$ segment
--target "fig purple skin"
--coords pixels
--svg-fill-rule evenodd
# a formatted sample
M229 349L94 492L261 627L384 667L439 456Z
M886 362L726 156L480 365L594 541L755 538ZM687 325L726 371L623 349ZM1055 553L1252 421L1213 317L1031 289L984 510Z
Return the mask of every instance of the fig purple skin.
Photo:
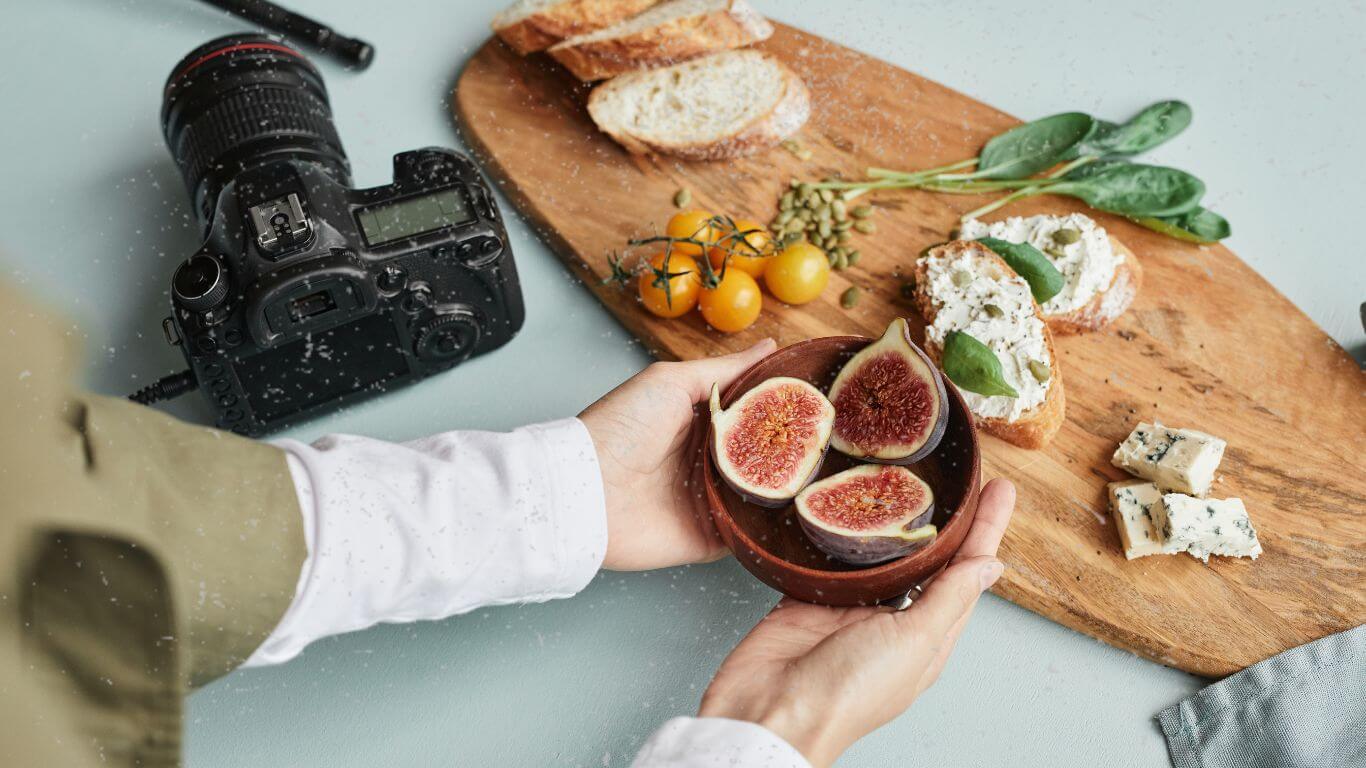
M760 383L739 398L727 409L721 409L719 388L713 385L711 396L712 436L710 449L717 469L725 483L747 502L771 508L786 506L818 473L827 451L835 414L834 408L822 393L808 382L788 377L775 377Z
M835 449L851 457L878 463L907 465L921 460L935 449L943 438L948 422L948 403L945 388L937 368L923 351L911 341L908 323L902 318L897 318L890 324L882 337L859 352L844 365L830 389L829 397L837 412L831 443Z
M807 536L818 549L835 559L854 565L867 566L901 557L929 544L937 537L937 528L930 523L934 509L933 492L926 483L909 470L901 466L869 464L855 467L810 485L795 498L799 522Z

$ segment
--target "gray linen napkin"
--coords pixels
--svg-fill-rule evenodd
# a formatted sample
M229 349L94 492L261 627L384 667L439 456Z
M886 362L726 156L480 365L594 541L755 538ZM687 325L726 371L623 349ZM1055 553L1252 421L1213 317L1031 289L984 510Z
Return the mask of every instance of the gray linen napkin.
M1170 756L1175 768L1366 768L1366 624L1290 650L1245 669L1160 712L1157 717L1167 739Z

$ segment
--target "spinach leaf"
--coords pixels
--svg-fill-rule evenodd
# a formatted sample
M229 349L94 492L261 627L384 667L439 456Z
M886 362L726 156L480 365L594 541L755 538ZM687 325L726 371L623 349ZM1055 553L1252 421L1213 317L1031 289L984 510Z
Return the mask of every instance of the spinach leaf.
M1029 243L1015 243L991 237L984 237L977 240L997 254L1018 274L1030 285L1031 292L1038 303L1042 304L1052 298L1063 288L1065 281L1058 269L1037 249Z
M1185 213L1170 217L1138 217L1133 220L1140 225L1169 236L1186 241L1200 243L1214 243L1231 235L1231 226L1225 218L1214 212L1199 206Z
M948 378L961 388L981 395L1019 397L1018 393L1005 379L1000 361L991 349L968 334L952 330L946 335L942 356L942 367Z
M1097 129L1075 147L1076 156L1091 155L1106 157L1133 156L1149 150L1173 138L1188 127L1192 118L1192 110L1184 102L1172 100L1155 103L1146 108L1124 123L1118 125L1104 121L1098 121Z
M1062 181L1047 186L1046 192L1077 197L1097 209L1133 217L1170 217L1185 213L1197 207L1205 191L1205 183L1189 173L1168 167L1114 162L1083 165L1064 176Z
M1055 115L1018 126L998 135L987 142L979 156L978 169L971 176L975 178L998 179L1023 179L1049 168L1061 161L1071 149L1089 135L1094 128L1094 119L1079 111Z

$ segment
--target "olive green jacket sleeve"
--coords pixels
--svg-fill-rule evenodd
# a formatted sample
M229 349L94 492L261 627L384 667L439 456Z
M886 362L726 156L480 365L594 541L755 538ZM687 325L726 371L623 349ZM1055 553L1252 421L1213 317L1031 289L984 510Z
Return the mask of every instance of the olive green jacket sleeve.
M271 446L175 420L144 406L73 391L72 378L77 360L72 328L37 310L11 286L0 284L0 597L0 699L5 721L5 766L166 766L179 764L182 699L189 690L227 672L245 660L274 627L292 599L306 553L296 495L283 452Z

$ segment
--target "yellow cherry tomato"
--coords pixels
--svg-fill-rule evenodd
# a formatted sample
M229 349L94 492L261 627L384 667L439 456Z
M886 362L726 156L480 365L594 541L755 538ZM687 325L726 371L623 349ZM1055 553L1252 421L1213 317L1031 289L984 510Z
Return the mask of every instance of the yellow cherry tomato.
M769 261L770 234L764 226L755 221L738 218L735 222L735 229L720 236L717 245L708 250L708 257L713 270L720 272L723 263L729 255L729 268L742 270L756 279L762 276Z
M820 248L805 242L799 242L789 246L775 256L771 257L764 273L766 285L774 296L785 303L796 305L810 302L819 296L828 283L830 271L827 255Z
M650 259L652 269L642 272L638 278L638 291L643 304L654 315L666 318L680 317L690 311L697 305L701 288L701 281L699 268L694 258L674 252L669 258L667 271L664 266L665 253L661 252ZM668 293L656 270L675 276L668 279Z
M758 317L762 307L762 294L757 283L752 276L741 270L727 270L725 276L715 288L703 290L699 300L700 310L707 323L717 330L729 333L741 331L753 324Z
M665 234L670 237L679 238L692 238L707 243L714 242L719 235L709 223L713 216L709 212L701 210L688 210L676 214L667 222ZM674 252L690 256L700 256L705 252L705 247L690 243L674 243Z

